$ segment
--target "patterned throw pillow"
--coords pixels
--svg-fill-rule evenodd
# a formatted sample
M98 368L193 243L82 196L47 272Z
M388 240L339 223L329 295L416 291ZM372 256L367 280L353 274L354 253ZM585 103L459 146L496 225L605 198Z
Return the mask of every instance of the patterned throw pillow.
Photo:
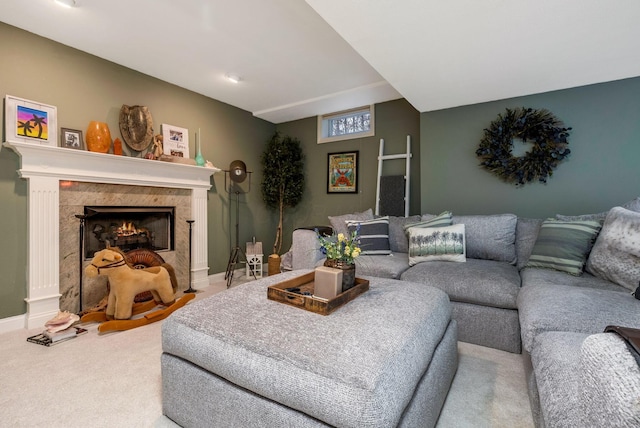
M595 239L601 227L600 222L591 220L577 221L564 221L553 219L547 219L542 223L533 249L526 266L540 268L553 269L577 276L582 274L585 262Z
M601 233L598 237L588 260L586 270L594 275L615 283L633 291L637 288L640 280L640 213L628 210L621 207L614 207L609 211L604 222Z
M450 226L452 223L452 212L446 211L436 216L426 214L422 216L421 221L405 225L404 228L405 231L412 227L441 227Z
M346 221L349 235L358 228L358 224L360 227L359 231L361 255L387 255L391 254L389 238L389 216L367 221Z
M410 266L423 262L440 260L445 261L462 262L466 262L465 228L464 224L442 227L413 227L408 229L409 235L409 262Z

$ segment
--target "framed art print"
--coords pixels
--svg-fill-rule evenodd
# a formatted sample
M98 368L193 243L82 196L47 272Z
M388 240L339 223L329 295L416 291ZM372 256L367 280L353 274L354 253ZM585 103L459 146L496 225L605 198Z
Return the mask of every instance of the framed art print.
M328 178L327 193L357 193L358 189L358 151L351 151L353 152L333 153L328 153Z
M188 129L178 127L166 124L162 124L163 140L163 153L167 155L186 158L189 158L189 142Z
M62 147L80 150L84 150L84 145L82 132L81 130L77 130L65 128L61 128L61 137L60 146Z
M19 142L32 143L50 146L57 146L57 107L8 95L5 96L5 137L8 142Z

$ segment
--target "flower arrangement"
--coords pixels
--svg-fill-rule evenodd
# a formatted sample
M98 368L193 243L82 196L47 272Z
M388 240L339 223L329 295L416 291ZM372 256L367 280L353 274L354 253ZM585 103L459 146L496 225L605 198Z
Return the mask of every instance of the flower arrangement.
M315 232L320 242L322 253L326 255L327 259L331 259L349 264L353 264L361 252L359 234L360 226L359 223L354 231L347 235L340 233L336 234L335 231L330 237L322 236L316 228Z

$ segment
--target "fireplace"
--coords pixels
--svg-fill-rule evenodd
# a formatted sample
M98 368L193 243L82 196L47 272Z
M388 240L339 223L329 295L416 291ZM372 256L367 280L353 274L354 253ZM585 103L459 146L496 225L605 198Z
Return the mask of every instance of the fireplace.
M177 212L174 227L187 229L184 242L174 239L176 251L164 253L174 255L173 264L188 266L188 228L186 220L194 220L193 229L191 287L198 289L208 284L207 229L207 193L211 186L211 176L221 169L202 167L84 151L44 145L11 141L2 144L19 155L19 176L28 182L28 213L26 308L25 314L0 321L0 331L7 331L12 328L40 328L62 308L65 293L75 302L63 283L79 284L73 277L78 271L79 247L77 214L83 213L83 207L91 205L112 206L119 204L128 206L139 205L144 198L146 206L174 206L183 213ZM166 203L158 200L157 194L148 190L155 189L159 192L178 195L180 200ZM126 191L104 192L103 185L116 189L126 188ZM87 184L95 188L80 191ZM60 205L61 199L68 199L67 205ZM79 194L84 194L84 202L80 202ZM128 202L125 198L135 198L135 202ZM189 278L188 268L183 277Z
M157 252L174 251L175 231L174 225L175 207L151 206L84 206L84 215L86 216L83 248L83 256L85 260L91 259L95 253L107 247L117 247L126 252L134 249L145 248Z

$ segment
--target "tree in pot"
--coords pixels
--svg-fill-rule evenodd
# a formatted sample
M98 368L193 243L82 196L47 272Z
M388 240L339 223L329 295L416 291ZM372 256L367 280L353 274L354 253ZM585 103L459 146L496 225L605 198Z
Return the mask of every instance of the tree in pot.
M296 206L302 198L304 187L304 157L299 139L283 136L276 132L268 142L261 157L261 162L263 169L262 193L263 199L268 207L279 210L279 219L272 253L269 257L268 270L269 275L279 273L280 258L284 213L285 208Z

